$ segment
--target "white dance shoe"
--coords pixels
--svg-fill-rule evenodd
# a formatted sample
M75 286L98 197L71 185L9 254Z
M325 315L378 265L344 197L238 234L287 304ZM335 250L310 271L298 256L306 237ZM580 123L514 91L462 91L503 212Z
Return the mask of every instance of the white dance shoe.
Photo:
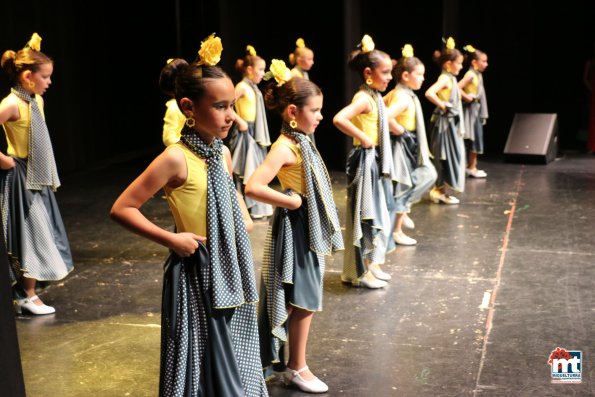
M466 175L470 177L477 178L485 178L487 177L487 173L483 170L477 169L468 169L467 167L466 171Z
M396 243L400 245L408 246L412 246L417 244L416 240L406 235L401 231L399 232L393 232L393 238Z
M444 193L442 193L438 190L431 190L430 193L430 197L431 201L437 204L441 202L445 204L459 204L460 201L456 197L448 195Z
M328 386L318 378L316 377L310 380L306 380L301 377L300 373L308 370L308 366L307 366L298 370L294 370L288 367L286 371L283 373L284 383L287 385L293 384L297 386L301 391L309 393L324 393L328 391Z
M368 269L373 275L376 279L386 281L390 280L392 278L391 275L385 272L381 269L379 264L373 263L368 266Z
M358 287L362 286L371 289L377 289L382 288L388 285L386 281L378 279L374 276L372 272L368 270L360 277L356 279L351 282L353 286Z
M414 229L415 227L415 225L413 221L408 215L404 215L403 220L402 226L408 229Z
M55 313L55 308L44 304L38 305L34 302L41 299L35 294L34 296L23 299L17 299L15 303L15 309L18 314L22 314L23 312L27 312L31 314L38 315L43 315Z

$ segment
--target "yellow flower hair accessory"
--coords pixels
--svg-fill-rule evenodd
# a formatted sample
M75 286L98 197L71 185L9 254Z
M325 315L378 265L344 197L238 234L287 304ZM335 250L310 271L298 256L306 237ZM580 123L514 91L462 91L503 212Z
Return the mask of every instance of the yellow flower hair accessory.
M277 86L280 87L288 81L293 77L290 70L286 65L284 61L276 59L272 59L269 70L262 79L267 80L274 78L277 83Z
M365 34L363 37L359 46L361 49L362 53L367 53L373 51L375 47L375 43L369 35Z
M257 54L256 50L255 49L252 45L247 45L246 49L247 53L251 56L256 56Z
M296 41L296 46L299 48L305 48L305 43L303 39L304 38L298 38Z
M449 37L446 41L446 48L449 49L455 49L455 42L453 38L451 37Z
M41 42L42 38L36 33L33 33L32 37L26 45L25 47L26 47L30 48L35 51L40 51Z
M208 37L208 38L201 42L201 47L198 53L200 59L197 65L202 65L213 66L217 65L221 58L221 54L223 49L220 37L215 37L215 32Z
M406 44L402 49L402 56L405 58L409 58L414 56L413 48L410 44Z
M466 52L473 53L477 50L473 47L474 46L467 44L469 45L464 46L463 48Z

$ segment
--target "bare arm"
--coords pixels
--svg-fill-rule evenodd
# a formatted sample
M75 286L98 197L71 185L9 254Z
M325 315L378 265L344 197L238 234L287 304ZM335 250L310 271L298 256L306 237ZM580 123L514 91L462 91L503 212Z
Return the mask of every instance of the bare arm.
M361 130L354 125L351 121L353 118L360 114L365 114L371 112L372 110L371 106L363 94L356 96L352 102L337 113L333 119L333 123L340 131L349 136L356 138L361 142L361 146L365 148L369 148L374 146L372 140Z
M473 77L471 74L465 74L465 75L458 83L458 87L459 87L462 98L465 102L471 102L475 99L474 95L466 93L464 90L467 85L472 81Z
M392 135L402 135L405 131L404 127L399 124L396 120L396 117L402 113L407 109L408 105L407 98L401 97L398 101L393 101L388 105L387 110L387 117L389 117L389 129Z
M446 103L438 98L437 93L439 91L447 86L447 80L445 79L439 78L433 85L429 87L425 94L426 98L432 103L438 107L444 112L446 111Z
M297 160L295 154L285 145L276 144L267 155L264 161L251 176L246 186L245 192L247 196L256 200L276 206L291 209L296 209L300 207L302 203L300 195L293 195L289 196L283 193L270 188L268 185L275 177L283 165L295 164Z
M0 124L3 124L8 121L15 121L20 119L20 115L17 103L15 102L16 98L6 97L0 103ZM13 158L4 154L5 153L0 153L0 169L7 170L15 167L15 163Z
M190 233L173 233L161 228L150 221L141 213L140 208L165 185L169 185L173 187L180 186L185 180L187 176L187 170L184 157L178 148L169 147L150 164L145 171L130 184L118 198L113 205L110 214L111 218L129 230L175 251L178 255L185 257L190 256L198 246L197 241L206 241L205 237Z

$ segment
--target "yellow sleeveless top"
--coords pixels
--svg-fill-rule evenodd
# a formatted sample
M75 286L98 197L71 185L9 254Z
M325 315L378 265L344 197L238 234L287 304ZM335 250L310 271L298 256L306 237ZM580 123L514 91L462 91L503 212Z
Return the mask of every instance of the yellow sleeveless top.
M408 105L406 109L398 115L396 117L396 121L408 131L416 131L416 121L415 106L413 101L411 97L408 93L401 89L394 89L390 95L388 107L400 101L404 98L408 101Z
M360 91L354 95L354 100L360 95L365 95L367 100L369 101L371 105L373 110L366 114L360 114L355 117L351 120L354 125L358 128L362 130L368 138L369 138L373 141L374 145L378 145L378 110L376 102L370 95L364 92ZM362 145L358 138L353 138L353 145L356 146Z
M181 132L185 124L186 118L179 108L175 99L171 99L166 102L166 112L164 118L164 122L162 135L162 139L165 146L168 146L179 141L180 140Z
M282 190L290 189L300 194L306 194L306 187L304 178L303 163L303 159L301 153L301 149L299 145L293 142L288 141L279 137L276 142L274 142L271 148L273 148L278 145L285 145L295 154L297 159L295 164L283 166L279 171L277 175L281 185Z
M9 156L21 158L28 158L29 131L30 127L30 111L29 104L19 99L17 103L20 115L20 119L16 121L6 121L3 125L7 141L7 153ZM42 99L38 94L35 98L41 111L43 117L45 118Z
M447 102L449 101L452 89L452 80L448 74L443 74L439 75L438 81L444 80L446 82L446 86L437 92L436 94L441 101Z
M254 122L256 118L256 94L253 88L242 80L235 86L237 87L241 85L245 86L244 89L244 95L236 100L235 108L238 115L244 120L248 122Z
M477 95L479 86L479 79L477 75L477 74L470 70L468 71L467 71L464 77L465 78L470 75L472 78L468 84L464 87L464 92L468 94L470 94Z
M176 143L170 146L179 148L185 156L187 168L187 179L182 185L174 189L165 186L164 189L168 203L174 217L176 226L177 232L191 232L201 236L207 236L207 164L181 143Z

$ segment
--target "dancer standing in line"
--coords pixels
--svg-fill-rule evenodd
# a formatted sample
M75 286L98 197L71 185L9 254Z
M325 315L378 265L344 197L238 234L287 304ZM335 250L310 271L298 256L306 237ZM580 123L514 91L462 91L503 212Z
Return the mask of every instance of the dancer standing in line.
M301 77L309 80L309 73L314 63L314 51L306 46L303 38L298 38L296 41L296 47L293 53L289 54L289 63L294 66L291 70L293 76ZM315 136L314 133L309 135L309 137L313 144L316 145Z
M242 74L243 78L235 87L236 101L235 108L237 113L236 126L231 132L231 136L228 141L228 145L231 151L234 177L238 191L244 192L245 185L256 168L263 162L271 143L269 133L265 106L263 97L258 85L262 80L265 73L266 63L262 57L258 56L253 46L248 45L246 49L246 55L242 58L236 60L235 68ZM245 200L251 216L255 220L273 215L273 209L271 205L252 200L244 195ZM242 129L243 125L247 129Z
M392 183L397 179L391 150L387 115L381 92L385 91L391 79L392 61L388 54L375 48L374 42L369 35L365 35L359 45L360 49L350 53L349 67L356 72L363 82L350 103L334 116L333 123L341 132L353 138L354 147L349 154L346 170L348 179L346 237L346 243L342 276L342 281L369 288L384 288L391 276L379 267L385 262L386 253L395 248L391 238L392 224L390 214L394 206Z
M448 187L458 192L463 192L465 185L465 165L464 126L461 119L463 114L461 96L456 77L462 68L463 56L459 50L455 48L455 41L449 37L443 50L434 52L434 60L441 66L442 72L438 79L425 93L426 98L436 106L431 119L430 150L433 156L434 164L438 175L436 185L430 192L430 198L434 203L459 204L459 199L447 193Z
M425 67L421 61L413 55L413 48L409 43L403 47L402 56L397 62L392 71L393 77L397 82L397 86L385 96L389 117L395 121L388 124L391 129L391 140L393 144L393 157L397 167L405 167L410 178L410 184L397 184L395 188L395 195L396 213L393 237L396 243L400 245L414 245L418 242L404 233L403 227L413 229L416 225L408 215L413 204L419 201L424 193L428 191L436 183L437 174L434 166L431 161L421 105L415 91L420 89L424 80Z
M325 257L344 247L330 179L325 164L309 138L323 118L321 113L323 98L320 88L313 83L301 77L293 77L283 61L273 59L270 72L275 81L269 83L265 91L266 107L280 113L283 120L281 134L272 147L264 162L251 177L246 187L246 194L255 199L277 206L268 231L263 262L259 314L259 322L263 368L277 363L284 364L282 353L285 342L289 344L289 359L283 375L286 384L294 384L304 392L327 392L328 386L312 374L306 362L307 341L314 312L322 311L323 280L325 268ZM268 185L277 177L284 192L272 189Z
M167 61L160 74L159 81L159 88L169 98L166 103L166 112L164 118L164 122L162 135L162 139L165 146L168 146L179 141L182 129L185 124L186 118L180 110L175 99L175 78L178 68L187 66L188 62L183 59L175 58Z
M6 50L2 56L1 65L8 75L12 85L11 93L0 102L0 122L5 130L7 143L7 154L0 153L0 204L6 245L9 256L10 272L17 312L25 311L36 315L55 313L55 308L44 304L35 292L39 282L62 280L73 270L73 261L66 232L54 194L60 184L51 141L45 119L42 96L51 84L51 76L53 72L53 61L40 51L41 37L35 32L25 48L18 51Z
M205 396L260 397L268 395L261 368L256 311L257 294L251 245L247 233L253 225L243 201L235 188L231 175L231 156L222 142L233 124L235 96L232 80L217 65L222 49L221 40L213 35L202 43L198 61L176 71L176 99L187 120L179 142L168 146L118 198L111 209L111 217L129 230L169 248L171 253L165 265L162 310L160 387L159 396ZM163 187L176 224L176 232L160 228L143 215L140 208Z
M488 65L488 58L486 53L469 45L467 45L462 48L465 52L465 59L469 64L469 69L458 84L463 101L463 117L465 129L465 142L468 156L467 161L466 172L467 176L478 178L483 178L487 177L487 173L483 170L477 168L477 162L478 154L482 154L484 150L484 133L483 128L489 116L488 111L487 99L483 81L483 73Z

